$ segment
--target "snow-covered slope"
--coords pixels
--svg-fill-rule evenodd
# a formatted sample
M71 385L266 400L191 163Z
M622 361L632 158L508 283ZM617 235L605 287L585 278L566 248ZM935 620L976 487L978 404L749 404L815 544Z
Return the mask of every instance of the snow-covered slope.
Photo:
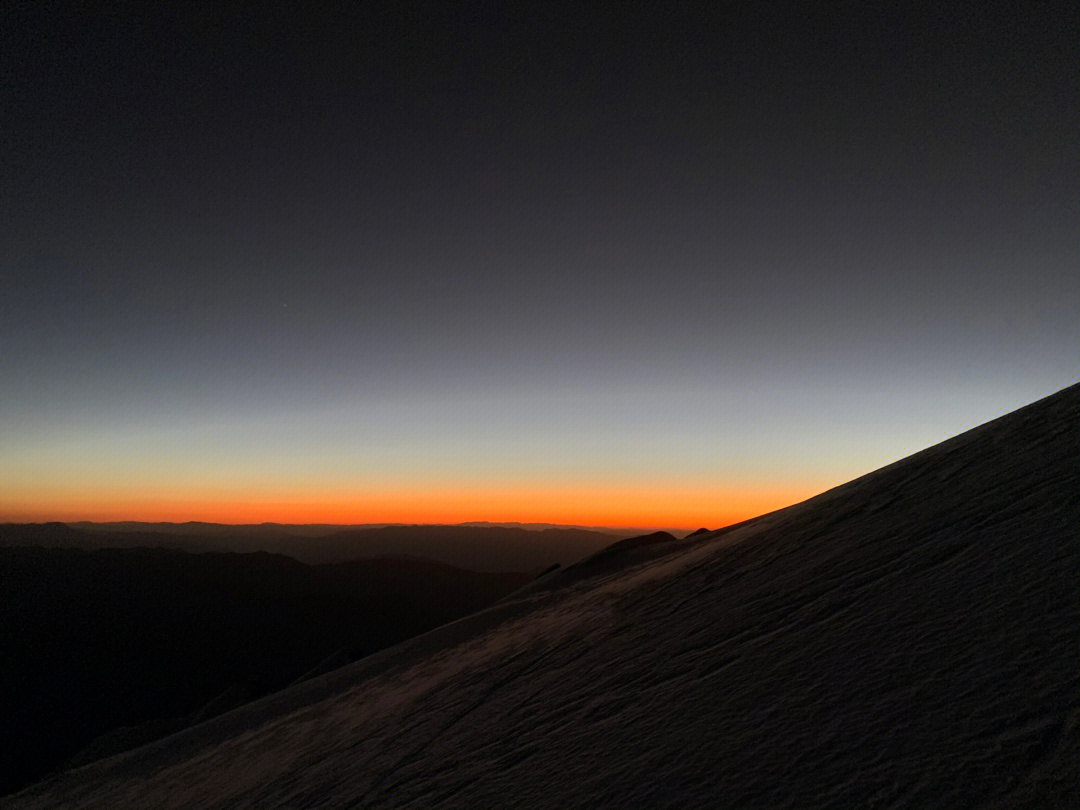
M7 800L12 807L689 807L1080 807L1080 385L795 506L726 531L646 547L620 567L606 564L537 584L509 602L146 748L62 775Z

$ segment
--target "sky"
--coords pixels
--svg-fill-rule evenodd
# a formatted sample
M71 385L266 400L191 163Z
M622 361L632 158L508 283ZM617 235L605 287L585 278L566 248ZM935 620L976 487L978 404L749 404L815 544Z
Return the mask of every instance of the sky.
M85 10L12 3L2 12L0 230L0 520L204 520L224 522L380 522L537 521L615 526L716 527L796 502L1080 380L1080 63L1074 58L1080 12L1044 3L916 12L755 4L732 10L676 3L661 17L635 9L517 11L512 4L406 4L344 16L276 5L253 17L238 11Z

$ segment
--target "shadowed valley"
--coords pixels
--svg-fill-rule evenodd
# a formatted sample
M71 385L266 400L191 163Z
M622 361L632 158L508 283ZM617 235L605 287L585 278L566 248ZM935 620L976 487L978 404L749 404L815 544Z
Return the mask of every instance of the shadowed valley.
M417 558L377 558L310 566L285 556L266 553L193 553L161 548L110 548L94 550L21 546L0 549L0 661L0 691L5 709L4 735L0 741L0 791L9 792L61 765L81 764L149 742L283 687L293 681L336 667L483 607L531 579L526 572L479 573Z

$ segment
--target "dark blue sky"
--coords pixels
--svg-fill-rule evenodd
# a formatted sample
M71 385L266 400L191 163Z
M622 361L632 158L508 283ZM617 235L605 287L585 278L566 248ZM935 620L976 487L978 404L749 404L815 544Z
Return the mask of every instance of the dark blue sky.
M294 10L267 13L65 12L31 6L4 11L0 400L0 511L13 517L179 514L223 519L246 497L251 515L288 515L281 503L358 503L357 520L436 515L433 504L461 499L461 519L542 518L543 493L562 492L555 517L589 516L598 491L642 517L641 492L700 492L656 522L716 523L743 486L783 501L859 473L1071 383L1080 375L1080 68L1076 59L1077 13L1041 4L923 13L767 6L724 12L680 5L665 17L623 12L523 14L493 3L461 10L418 5L345 17ZM190 491L172 511L152 505Z

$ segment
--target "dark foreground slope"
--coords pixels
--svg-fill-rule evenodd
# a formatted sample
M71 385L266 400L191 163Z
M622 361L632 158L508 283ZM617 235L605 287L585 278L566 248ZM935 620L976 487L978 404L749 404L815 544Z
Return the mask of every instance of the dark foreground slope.
M528 577L522 574L484 574L417 559L385 558L309 567L285 556L266 554L192 554L162 549L136 548L88 551L66 548L0 548L0 700L4 713L0 743L0 795L31 783L67 761L89 761L145 743L283 687L319 667L338 666L479 609L518 588Z
M796 506L725 531L670 545L668 554L518 598L134 753L63 775L17 796L14 807L502 807L1079 807L1080 788L1080 387L1076 387Z

